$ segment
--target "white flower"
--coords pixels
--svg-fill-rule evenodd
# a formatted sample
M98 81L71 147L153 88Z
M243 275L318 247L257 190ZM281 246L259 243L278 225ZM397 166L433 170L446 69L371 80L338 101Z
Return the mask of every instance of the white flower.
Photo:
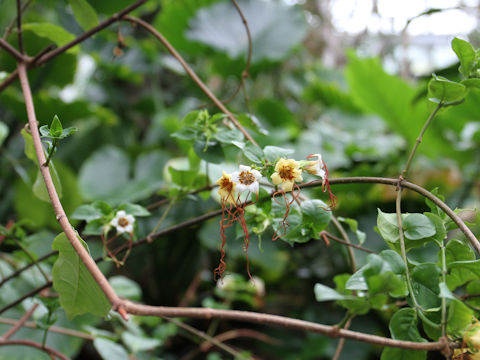
M249 166L239 165L240 171L236 172L233 172L232 177L232 182L236 183L236 188L239 193L249 190L251 192L258 193L259 189L259 184L258 180L262 177L261 173L258 170L252 169Z
M256 295L260 296L261 297L265 296L265 282L260 278L256 276L252 276L254 277L250 279L249 282L255 289Z
M309 161L309 163L303 168L309 173L320 177L323 179L325 179L326 174L323 163L321 154L311 154L306 158L308 159L312 159L317 158L317 160Z
M226 290L235 283L236 279L234 275L228 274L218 280L217 281L216 286L217 288L222 290Z
M114 218L110 221L110 225L116 228L117 232L120 233L125 233L123 232L132 233L133 231L133 225L135 221L135 219L133 215L128 214L123 210L119 210L116 214Z

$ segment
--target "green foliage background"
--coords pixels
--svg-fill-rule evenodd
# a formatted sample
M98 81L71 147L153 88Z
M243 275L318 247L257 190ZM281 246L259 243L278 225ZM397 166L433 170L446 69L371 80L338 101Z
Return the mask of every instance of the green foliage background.
M218 112L160 43L143 31L124 22L115 24L41 67L29 71L39 126L50 125L56 114L65 128L73 126L79 130L60 143L52 161L62 187L62 202L69 217L82 205L105 201L89 213L103 220L101 209L133 203L146 207L166 197L174 201L159 230L220 207L209 191L187 194L217 180L224 171L259 159L258 152L247 145L239 131L221 129L222 116L208 118L201 127L191 127L199 113L191 113L206 105L211 116ZM346 312L339 304L361 315L353 320L352 330L419 342L435 333L426 328L404 333L389 332L389 327L415 327L418 320L413 309L404 308L390 319L398 307L385 298L405 296L404 282L395 283L404 273L403 263L395 267L398 256L374 230L375 225L394 250L399 228L381 227L394 210L395 188L366 184L350 184L333 187L339 202L334 215L356 219L359 225L347 221L350 237L380 254L370 255L354 250L360 268L372 274L369 284L344 276L351 273L346 248L334 242L328 246L317 236L331 218L309 202L293 208L289 220L292 231L284 240L271 241L274 226L285 210L264 199L247 216L252 232L249 250L250 272L265 281L266 294L255 294L249 287L241 231L233 226L227 230L227 272L235 274L231 287L219 288L212 277L218 264L220 243L218 218L175 232L132 250L124 267L117 268L110 262L100 263L120 295L149 304L175 306L182 301L191 283L196 284L194 296L187 299L188 305L251 310L274 313L326 324L338 324ZM262 148L266 146L293 149L292 157L300 160L313 153L321 153L332 178L348 176L397 177L432 107L427 98L428 75L410 82L385 71L379 58L362 58L350 49L343 68L326 68L319 59L322 53L305 45L314 28L305 19L304 8L277 1L240 1L250 27L253 43L252 61L245 88L228 105ZM228 99L240 84L248 49L244 28L231 2L218 0L149 1L133 14L146 18L169 40L220 99ZM11 220L23 227L17 236L36 258L65 243L51 207L35 190L37 167L28 154L28 134L22 132L26 122L23 96L17 83L0 92L0 224L5 226ZM480 91L472 87L462 105L441 111L424 138L408 179L430 190L437 188L452 208L468 208L479 202ZM199 341L165 320L139 317L126 324L114 315L105 321L87 314L69 320L63 310L58 310L55 325L85 330L97 337L93 343L59 335L49 335L46 343L72 357L127 359L130 352L140 359L176 359L198 348ZM33 1L24 15L24 44L30 56L53 43L58 47L127 5L129 1L95 1ZM265 333L276 341L269 343L247 338L234 340L231 344L266 359L320 359L332 357L337 342L320 335L215 320L189 322L213 335L245 326ZM412 264L421 264L412 275L421 294L435 294L419 299L426 308L438 307L440 289L428 283L428 277L439 272L434 241L411 242L432 237L447 225L420 214L430 209L420 196L406 191L402 205L412 229L404 234L411 243L409 255ZM480 272L476 263L468 266L457 263L476 259L457 230L447 247L447 263L454 263L444 288L448 291L467 284L471 293L479 290ZM0 308L45 282L36 266L0 287ZM30 261L14 242L1 243L0 274L2 278ZM73 223L82 235L94 257L102 255L102 246L97 229L76 213ZM380 348L347 340L342 357L346 359L379 359ZM151 216L137 217L136 237L145 238L163 215L165 207L151 209ZM15 1L0 0L0 35L15 16ZM28 349L0 348L0 359L18 359L41 355ZM338 290L371 290L380 289L367 305ZM16 65L6 51L0 51L0 77L13 71ZM451 313L464 314L468 322L474 312L458 301ZM41 341L42 331L22 329L18 336ZM327 196L318 189L304 189L304 195L327 202ZM59 276L51 258L40 265L49 275ZM30 302L1 314L17 319ZM472 211L464 215L478 234L478 214ZM390 348L381 359L399 359L406 354ZM124 39L123 55L113 56L120 32ZM269 148L263 152L274 160L282 150ZM229 358L216 350L208 355L209 359ZM34 319L43 319L48 312L46 304ZM16 47L17 39L15 30L6 39ZM465 62L460 69L465 78L471 62ZM457 71L448 79L461 80ZM466 322L450 328L453 333Z

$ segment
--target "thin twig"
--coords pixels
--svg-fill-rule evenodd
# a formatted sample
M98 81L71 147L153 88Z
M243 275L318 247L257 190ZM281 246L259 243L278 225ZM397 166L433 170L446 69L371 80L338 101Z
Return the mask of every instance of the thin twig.
M267 343L272 344L278 343L278 341L263 333L255 330L249 329L234 329L220 334L215 336L214 339L223 342L234 339L242 337L251 338ZM199 350L202 352L207 352L215 345L208 341L206 341L200 345Z
M175 319L169 318L170 317L160 316L164 319L187 331L208 342L213 344L226 352L231 355L236 359L248 359L240 353L234 349L227 345L223 343L219 340L189 325Z
M95 27L84 33L70 42L62 46L43 55L39 59L37 55L32 59L37 59L35 62L31 60L28 64L28 68L35 66L39 66L59 55L65 52L74 46L84 41L115 22L119 21L121 17L129 13L137 8L148 0L139 0L117 13L112 15L111 17L105 20ZM0 92L10 85L18 76L18 70L14 70L0 85Z
M348 242L335 236L331 234L326 231L322 231L321 234L323 234L329 238L337 242L349 246L347 247L352 247L359 250L370 253L376 253L376 252L372 250L350 242Z
M97 266L86 249L80 242L75 231L69 221L66 215L57 193L48 167L43 166L46 161L43 147L41 141L31 92L25 63L18 63L18 69L21 86L25 101L29 126L33 140L35 151L39 166L57 220L60 224L66 236L89 272L102 290L112 305L114 310L118 311L122 302L103 274Z
M6 28L4 33L2 37L5 41L7 39L14 27L17 21L17 18L14 18ZM27 0L22 7L21 11L22 13L25 12L28 7L32 2L34 0Z
M54 255L58 254L59 253L55 251L46 254L43 256L37 259L36 262L32 262L17 270L11 274L3 278L0 282L0 288L1 288L3 284L12 279L18 276L23 272L34 266L39 263L49 258Z
M346 340L345 338L341 338L338 343L336 350L333 357L332 356L332 360L337 360L339 359L344 346ZM350 316L345 324L344 329L349 329L350 326L353 318L353 316Z
M34 311L35 311L39 304L35 303L20 319L16 321L14 325L5 333L0 338L0 340L7 340L17 332L27 321L32 315Z
M183 58L164 36L148 23L140 19L129 16L124 16L123 19L129 22L134 23L139 25L149 32L160 41L177 60L192 79L200 88L221 111L226 114L237 129L241 131L245 138L255 145L259 145L255 141L234 116L223 104L211 91L196 74Z
M352 273L356 273L357 267L354 253L353 252L352 246L350 246L352 243L349 238L348 235L342 225L337 219L336 217L332 215L331 220L334 225L335 226L342 236L344 240L348 245L347 249L349 254L350 262L352 269Z
M212 308L169 307L144 305L126 301L125 305L127 311L131 314L147 316L174 317L182 317L206 319L216 318L263 324L264 325L274 325L296 330L313 332L323 334L334 338L341 337L384 346L403 348L405 349L434 351L443 349L445 344L441 342L420 343L416 342L397 340L374 335L366 334L344 329L339 329L335 326L330 326L282 316L245 311L212 309Z
M87 340L94 340L95 337L87 333L75 330L59 327L54 326L50 326L47 331L65 335L81 338ZM27 321L21 326L29 328L43 331L43 329L39 328L36 323L31 321ZM0 318L0 324L15 325L19 320L12 319L6 318Z
M427 190L418 185L406 181L402 181L400 186L407 188L416 192L435 203L438 207L446 213L464 234L479 255L480 253L480 243L473 233L466 225L464 222L452 209L436 196ZM329 182L331 185L338 184L363 183L371 183L384 184L394 186L398 186L399 180L397 179L374 177L351 177L347 178L330 179ZM314 181L304 184L299 184L299 188L304 188L313 187L321 185L321 181Z
M4 50L8 52L19 61L23 61L25 60L25 56L8 43L7 41L1 38L0 39L0 47L4 49Z
M0 310L0 314L14 307L19 304L24 300L28 298L32 297L39 293L43 290L51 287L52 286L52 282L50 281L32 290L31 291L12 302L6 305L2 308Z
M17 8L17 26L18 44L19 50L21 54L24 54L23 38L22 29L22 11L21 0L16 0Z
M65 360L69 360L69 358L58 351L48 346L43 346L39 343L28 340L1 340L0 338L0 347L3 346L12 346L19 345L32 347L40 350L44 352L45 352L51 356L54 356L60 359Z
M49 277L41 267L39 263L30 252L18 239L14 239L14 240L16 243L27 256L32 262L33 265L35 265L43 277L44 277L45 281L49 281Z

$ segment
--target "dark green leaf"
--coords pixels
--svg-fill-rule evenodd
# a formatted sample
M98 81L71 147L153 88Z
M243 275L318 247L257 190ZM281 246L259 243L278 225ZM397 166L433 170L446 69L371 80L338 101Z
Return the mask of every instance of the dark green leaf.
M239 142L243 141L244 136L243 135L240 131L236 129L231 129L233 130L221 128L213 137L221 143L227 144L231 144L236 141Z
M29 30L41 37L47 38L58 46L62 46L71 41L76 37L61 27L50 23L28 23L23 25L23 30ZM66 52L77 53L79 48L73 47Z
M392 338L398 340L402 340L418 342L426 342L426 340L421 337L417 327L417 317L414 309L408 308L404 308L397 311L391 318L389 326ZM427 355L426 351L419 351L396 348L385 347L381 356L381 360L425 360Z
M440 306L439 292L440 292L439 286L441 270L436 264L432 264L424 263L426 264L421 264L415 267L411 273L413 290L418 303L425 310L436 308Z
M331 212L323 201L316 199L312 200L307 200L303 201L301 205L302 217L302 222L306 227L310 227L314 232L318 233L326 228L331 218Z

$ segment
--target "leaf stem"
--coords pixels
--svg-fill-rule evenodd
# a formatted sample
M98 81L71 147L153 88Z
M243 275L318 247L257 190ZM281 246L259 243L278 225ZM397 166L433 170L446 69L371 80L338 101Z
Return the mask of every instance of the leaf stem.
M53 155L58 144L58 139L52 139L52 144L48 152L46 161L45 162L43 165L43 166L48 167L49 165L49 163Z
M441 329L442 337L446 336L447 314L447 308L446 299L444 295L441 299ZM446 261L446 252L445 241L443 238L442 243L441 249L442 263L442 282L446 285L447 266Z
M438 112L444 104L440 101L435 108L431 113L424 124L412 150L411 151L408 159L404 169L402 172L402 177L405 177L409 169L413 159L419 146L423 139L424 134L426 131L428 127Z

